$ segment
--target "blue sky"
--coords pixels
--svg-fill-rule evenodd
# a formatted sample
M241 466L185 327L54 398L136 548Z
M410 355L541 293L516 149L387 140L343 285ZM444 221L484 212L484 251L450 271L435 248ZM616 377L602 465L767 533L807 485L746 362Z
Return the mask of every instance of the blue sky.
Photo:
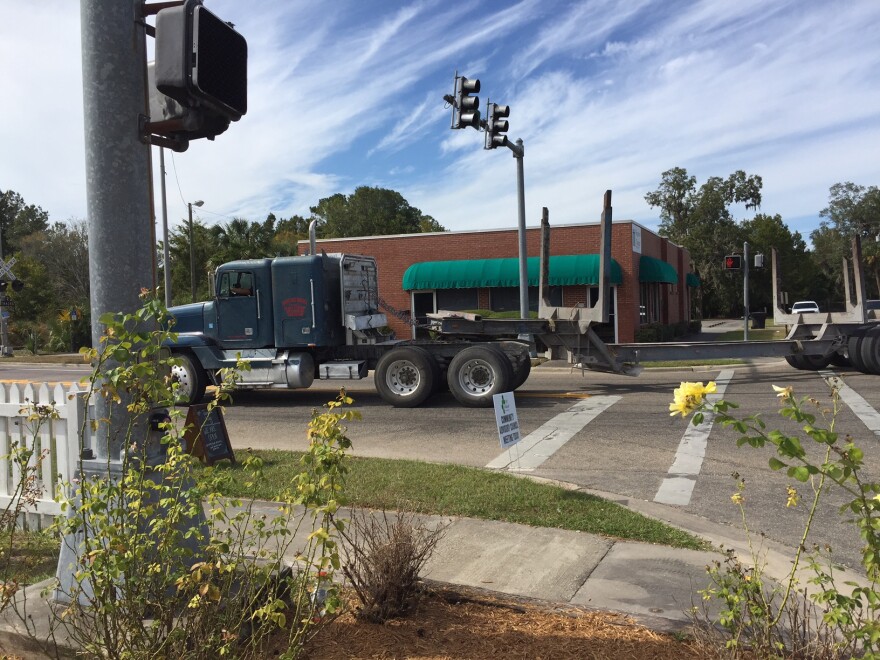
M305 215L321 197L367 185L398 189L410 203L452 230L516 226L516 166L508 149L484 150L482 135L471 129L450 131L451 114L441 97L452 92L454 71L482 81L481 110L489 99L511 106L509 136L524 139L527 223L535 226L545 205L554 224L597 221L604 190L613 189L615 215L656 228L659 215L644 202L644 194L656 187L664 170L681 165L700 180L741 170L764 177L763 213L780 213L791 228L807 235L817 225L831 185L842 180L877 186L880 179L880 3L875 0L580 1L526 0L511 2L334 0L322 2L291 0L207 0L206 6L241 32L249 43L248 114L215 141L196 140L184 154L166 155L169 218L172 226L186 216L186 201L205 200L199 216L209 224L237 216L260 221L271 211L280 216ZM72 0L1 0L0 5L0 77L4 89L0 130L0 190L13 189L60 220L86 216L79 20L79 3Z

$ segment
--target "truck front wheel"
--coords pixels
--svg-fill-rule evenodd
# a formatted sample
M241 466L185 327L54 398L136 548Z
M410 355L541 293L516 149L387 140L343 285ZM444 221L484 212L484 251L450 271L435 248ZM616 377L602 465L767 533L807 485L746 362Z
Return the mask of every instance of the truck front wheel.
M374 375L375 386L381 397L393 406L406 408L419 406L433 393L439 367L433 357L425 349L415 346L406 346L393 349L382 356L377 363Z
M200 402L205 393L207 382L207 376L205 372L192 356L184 353L178 353L173 355L177 362L171 369L172 379L178 383L177 400L178 405L192 405Z
M493 405L493 395L509 391L514 381L513 369L510 361L504 353L491 347L475 345L464 349L451 360L448 370L448 383L452 394L462 404L469 407L489 407Z

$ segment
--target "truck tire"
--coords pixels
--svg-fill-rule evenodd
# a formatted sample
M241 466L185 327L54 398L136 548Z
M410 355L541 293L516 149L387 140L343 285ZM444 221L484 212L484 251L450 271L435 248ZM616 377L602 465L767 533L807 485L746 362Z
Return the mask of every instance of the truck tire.
M434 392L438 366L433 357L423 348L416 346L406 346L393 349L383 355L377 363L374 375L375 386L383 400L395 407L407 408L420 406Z
M860 343L860 354L861 362L864 367L864 372L869 374L880 375L880 327L872 327L866 331Z
M519 342L507 341L508 342L487 344L489 346L501 352L510 361L512 370L512 379L508 389L511 391L518 389L527 379L530 374L531 368L531 359L528 348Z
M830 358L817 355L794 354L785 356L786 361L793 367L800 370L815 371L826 368L830 362Z
M447 377L450 390L455 398L463 405L470 407L489 407L493 405L492 395L509 391L513 382L513 370L510 361L504 353L489 346L476 345L464 349L454 356L449 365Z
M864 337L855 335L848 337L847 348L848 355L853 367L859 372L866 373L866 367L862 361L861 356L861 343Z
M191 355L184 353L176 353L172 355L179 363L172 366L171 371L172 379L179 384L177 405L187 406L199 403L204 396L207 384L207 375L204 370Z

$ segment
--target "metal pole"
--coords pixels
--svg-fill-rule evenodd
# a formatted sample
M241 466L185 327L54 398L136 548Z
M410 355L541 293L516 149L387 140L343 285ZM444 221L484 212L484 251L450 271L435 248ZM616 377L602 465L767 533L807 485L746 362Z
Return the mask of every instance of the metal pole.
M513 152L517 165L518 220L519 266L520 290L520 314L522 319L529 319L527 254L524 184L524 169L523 164L524 148L522 139L517 139L516 148Z
M191 302L196 303L196 272L195 267L194 244L193 219L192 216L192 203L188 203L189 232L190 254L191 286Z
M166 185L165 180L166 177L164 155L164 148L159 146L160 162L161 184L162 210L163 234L163 260L164 292L165 306L167 308L172 306L171 278L169 248L168 221L167 212Z
M155 236L151 207L150 146L140 139L139 119L145 115L147 104L146 69L146 36L142 13L143 0L81 0L81 27L85 158L93 346L99 346L104 331L99 318L106 313L133 312L140 307L140 290L154 288ZM111 404L102 397L96 397L97 419L113 419L113 429L101 424L102 437L96 448L98 457L118 460L128 418L124 402L114 405L115 414L110 414Z
M749 259L748 242L744 242L743 253L743 262L744 284L743 294L744 306L744 340L748 340L749 300Z
M8 357L13 355L13 349L9 346L8 333L8 328L6 318L4 313L8 311L4 308L0 308L0 357ZM3 259L2 228L0 228L0 263ZM5 292L3 292L2 297L5 297Z

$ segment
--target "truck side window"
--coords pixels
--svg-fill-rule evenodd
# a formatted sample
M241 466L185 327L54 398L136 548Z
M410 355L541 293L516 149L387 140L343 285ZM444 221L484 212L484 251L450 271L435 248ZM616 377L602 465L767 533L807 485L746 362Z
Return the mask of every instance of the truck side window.
M254 283L253 273L245 271L225 271L221 276L218 291L219 297L232 297L253 296L254 292L253 281Z

